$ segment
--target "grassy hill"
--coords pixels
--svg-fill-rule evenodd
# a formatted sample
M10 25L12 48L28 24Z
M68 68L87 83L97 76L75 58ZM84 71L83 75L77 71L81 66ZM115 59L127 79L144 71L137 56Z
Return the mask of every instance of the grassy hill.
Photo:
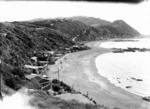
M98 29L104 33L106 35L111 37L109 38L117 37L115 38L120 37L126 38L129 37L139 36L141 34L133 28L123 21L122 20L118 20L116 21L115 21L112 23L108 25L100 26L97 27L97 29Z
M111 22L97 18L90 17L76 16L78 17L74 17L70 18L76 21L79 21L86 24L87 25L94 27L96 30L97 28L98 33L102 36L104 37L102 38L116 38L125 37L123 38L130 37L139 36L140 34L139 32L132 27L122 20L117 20L113 22Z

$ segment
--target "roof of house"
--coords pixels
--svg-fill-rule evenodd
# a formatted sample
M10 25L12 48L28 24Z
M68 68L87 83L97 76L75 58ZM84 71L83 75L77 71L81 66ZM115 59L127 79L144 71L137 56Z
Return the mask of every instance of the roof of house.
M37 57L33 56L35 57L31 57L32 60L37 60Z
M31 75L26 75L25 77L30 80L33 78L36 78L40 80L41 77L36 74L29 74Z
M28 65L24 65L25 68L36 69L43 68L43 66L36 66Z

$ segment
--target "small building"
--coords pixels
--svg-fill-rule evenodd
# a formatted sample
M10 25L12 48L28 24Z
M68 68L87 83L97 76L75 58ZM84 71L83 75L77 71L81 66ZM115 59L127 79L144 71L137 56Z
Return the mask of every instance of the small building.
M43 66L49 63L48 61L38 61L38 65Z
M37 89L37 90L42 88L42 86L39 81L43 79L39 76L32 74L31 75L27 75L25 76L27 80L28 78L29 82L26 84L25 88L26 87L29 89Z
M44 69L43 68L43 66L36 66L28 65L24 65L25 68L31 71L33 72L31 73L40 74L40 70Z
M54 57L60 57L64 55L60 53L59 53L54 55L56 56Z
M37 88L37 90L41 89L46 91L47 87L47 85L50 85L51 84L50 80L47 79L42 77L35 74L32 74L24 76L27 77L25 78L29 80L29 81L26 85L26 86L28 89L32 89L36 90ZM47 88L49 89L52 87ZM45 76L46 76L46 75L45 74ZM46 88L46 89L45 90L45 88Z

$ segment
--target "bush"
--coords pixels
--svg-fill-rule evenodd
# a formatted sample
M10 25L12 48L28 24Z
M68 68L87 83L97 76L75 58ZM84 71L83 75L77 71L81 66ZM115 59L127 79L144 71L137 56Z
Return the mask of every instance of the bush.
M58 84L53 84L52 87L53 91L59 92L61 88L60 87Z
M20 77L20 78L24 78L25 76L24 77L25 71L20 68L21 67L17 67L15 68L10 72L14 75L16 75Z
M21 74L19 76L15 74L16 70L12 69L14 70L11 70L12 68L6 64L4 64L2 65L1 66L0 72L2 73L3 79L5 85L12 89L17 90L23 86L25 82L26 82L24 78L20 78L23 77Z
M61 83L60 82L59 80L55 79L54 80L53 78L52 83L57 84Z
M18 88L16 84L16 80L10 75L7 75L4 79L5 84L9 87L13 89L16 89L17 91Z
M72 90L70 86L66 86L64 89L66 90L64 91L71 92Z

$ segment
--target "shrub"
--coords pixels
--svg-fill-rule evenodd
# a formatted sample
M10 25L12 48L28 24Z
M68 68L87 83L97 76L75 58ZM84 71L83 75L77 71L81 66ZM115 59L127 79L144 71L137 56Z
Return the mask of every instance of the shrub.
M17 67L15 68L10 72L14 75L18 75L20 78L24 78L25 76L24 77L25 71L20 68L21 67Z
M11 88L14 89L16 89L17 91L18 87L17 89L16 81L11 75L7 75L4 79L5 84Z
M66 86L64 89L66 90L64 91L71 92L72 90L70 86Z
M59 92L60 90L60 86L57 84L53 84L52 87L53 91Z
M59 80L55 79L54 80L53 78L52 83L56 84L60 83Z

